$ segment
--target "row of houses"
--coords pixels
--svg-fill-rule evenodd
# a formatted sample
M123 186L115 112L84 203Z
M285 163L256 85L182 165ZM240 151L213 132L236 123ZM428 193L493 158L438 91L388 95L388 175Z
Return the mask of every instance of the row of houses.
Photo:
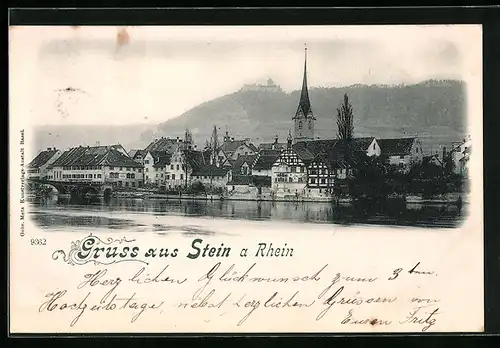
M121 145L110 145L108 146L80 146L71 148L65 151L53 148L42 151L29 163L27 168L28 178L38 178L52 181L71 182L108 183L116 187L133 188L142 187L144 182L143 171L143 166L132 159Z
M52 148L40 152L28 166L28 177L37 177L55 181L106 182L118 187L133 188L146 186L172 190L188 186L198 182L206 186L223 188L230 194L267 194L279 197L299 196L308 197L315 197L327 195L338 180L345 180L356 167L356 158L382 156L386 162L401 172L407 172L414 163L431 162L439 167L444 165L437 156L424 156L421 141L415 137L391 139L378 139L374 137L353 138L349 145L337 139L294 142L290 134L286 143L279 142L277 136L272 143L262 143L257 147L248 140L235 140L226 133L223 143L216 151L206 148L200 150L177 138L157 138L143 150L133 150L127 153L121 145L97 146L78 146L65 151ZM455 172L466 175L468 159L470 155L470 138L452 148L447 157L453 160ZM346 158L347 146L354 157Z

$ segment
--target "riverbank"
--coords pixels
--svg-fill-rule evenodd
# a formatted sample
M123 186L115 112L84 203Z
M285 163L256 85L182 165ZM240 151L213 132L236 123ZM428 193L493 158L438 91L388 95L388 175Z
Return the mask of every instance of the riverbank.
M167 194L148 192L120 191L113 193L113 197L118 198L138 199L147 200L191 200L220 201L224 200L231 201L259 201L270 202L325 203L331 202L343 205L352 203L352 198L347 198L315 197L286 198L278 197L273 197L268 195L256 196L258 197L242 194L225 196L206 194ZM403 196L397 199L404 200L406 204L456 204L467 203L467 196L461 193L448 193L450 194L438 195L433 197L411 196Z

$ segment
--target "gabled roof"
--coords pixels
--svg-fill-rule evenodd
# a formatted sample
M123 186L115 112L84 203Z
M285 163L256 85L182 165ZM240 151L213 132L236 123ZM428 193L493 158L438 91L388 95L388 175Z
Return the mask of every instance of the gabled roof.
M305 163L312 160L318 155L322 153L326 153L334 151L339 141L336 139L332 139L330 140L324 140L304 141L298 142L292 146L293 149L301 159Z
M218 148L226 153L230 154L236 151L239 147L243 145L247 145L251 150L255 152L257 152L258 151L256 147L251 143L246 144L247 142L246 140L229 140L231 141L226 141Z
M146 150L142 150L138 149L140 150L131 150L128 155L134 159L135 159L139 156L143 157L146 156L147 152Z
M271 169L273 164L278 158L281 152L280 150L261 150L259 153L257 158L253 166L253 169L260 170L266 170Z
M434 155L423 156L422 161L422 165L427 165L433 162L437 162L440 165L442 165L442 162L439 158L437 154L432 154Z
M359 138L353 138L351 141L352 147L354 151L366 151L371 144L375 138L373 137L361 137Z
M381 149L381 154L387 156L402 155L406 155L410 154L413 144L416 138L411 137L409 138L405 138L383 139L378 139L377 141Z
M247 163L250 169L252 168L256 158L257 158L257 155L240 155L232 164L232 166L233 172L237 172L239 173L244 163Z
M178 145L183 143L183 141L181 140L162 137L150 143L144 150L147 152L154 151L167 152L171 154L174 152Z
M52 150L45 150L40 152L28 165L29 168L39 168L46 164L59 150L55 149L50 149Z
M186 150L184 153L187 164L194 170L199 167L203 166L208 163L205 162L205 158L203 154L203 152L194 150Z
M76 147L65 151L51 166L85 166L108 165L114 166L137 167L141 167L141 165L128 156L125 155L117 149L122 146L119 145L110 145L112 146Z
M110 149L107 154L106 153L104 160L99 165L117 166L130 167L134 167L138 168L143 167L138 163L134 161L134 160L115 149ZM89 164L92 165L94 164Z
M153 158L155 162L155 164L158 159L162 157L171 157L172 154L166 151L148 151L148 153L150 153Z

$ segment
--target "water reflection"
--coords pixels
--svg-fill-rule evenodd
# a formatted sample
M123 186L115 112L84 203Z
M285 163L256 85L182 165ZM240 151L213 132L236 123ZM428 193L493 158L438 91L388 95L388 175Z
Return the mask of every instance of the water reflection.
M56 196L34 203L38 209L33 218L36 223L45 226L55 225L78 226L104 226L110 228L119 228L123 226L141 226L132 221L94 216L66 216L65 214L78 211L91 212L130 212L149 213L153 216L170 215L195 216L205 216L219 218L254 220L283 220L313 223L323 223L328 222L347 225L352 224L373 224L430 227L455 227L462 221L464 209L456 205L427 205L421 204L415 205L397 201L384 204L359 203L348 205L335 206L330 203L243 201L218 201L165 199L153 200L112 198L108 199L93 197L75 198Z

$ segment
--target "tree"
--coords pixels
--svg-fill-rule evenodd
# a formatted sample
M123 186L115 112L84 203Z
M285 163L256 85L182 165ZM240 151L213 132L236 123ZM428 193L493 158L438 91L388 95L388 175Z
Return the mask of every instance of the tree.
M211 164L216 165L217 163L217 151L219 147L218 136L217 128L216 125L214 125L211 139L210 144L211 142Z
M352 139L354 130L353 121L353 111L352 106L349 101L347 94L344 94L344 99L342 104L337 109L337 118L338 134L338 138L342 140L348 140Z

